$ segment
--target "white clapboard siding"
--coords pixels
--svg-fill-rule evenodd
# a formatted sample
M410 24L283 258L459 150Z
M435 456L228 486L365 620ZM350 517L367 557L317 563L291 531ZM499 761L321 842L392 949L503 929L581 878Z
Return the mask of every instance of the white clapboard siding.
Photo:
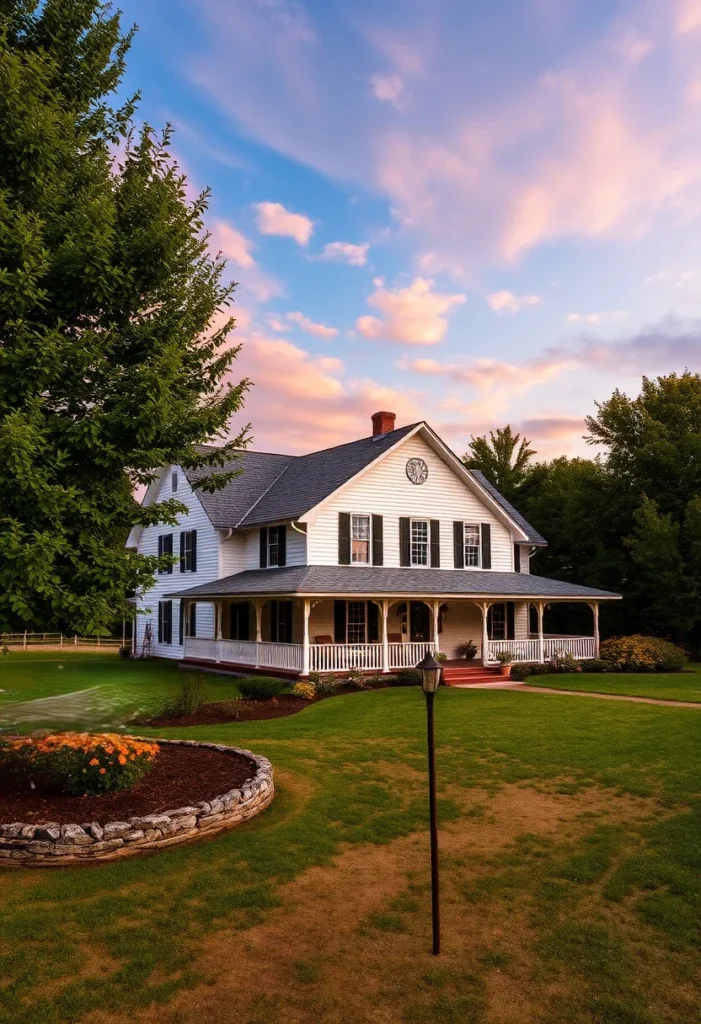
M399 519L406 516L441 520L441 568L454 569L453 520L491 524L492 570L513 572L513 542L511 533L501 522L421 438L413 436L327 502L308 526L309 564L338 565L338 512L362 514L381 514L384 518L384 566L399 567ZM411 483L406 474L406 462L413 457L420 457L427 463L429 472L427 482L418 486Z
M524 574L530 574L530 546L526 545L520 545L520 572Z
M158 644L158 603L169 593L218 579L220 571L219 558L219 535L210 522L196 494L191 488L183 471L177 466L165 473L158 494L158 500L176 498L188 507L188 513L178 515L178 526L155 525L143 529L138 544L138 552L145 555L158 555L158 535L172 533L174 555L179 556L181 530L197 529L197 572L180 573L178 564L174 565L172 574L157 574L155 587L137 598L138 613L136 624L137 652L141 653L146 623L151 622L153 641L151 651L153 655L178 659L183 657L183 649L179 642L179 601L173 598L173 644ZM210 603L200 603L197 608L197 635L204 637L214 637L214 606ZM177 473L178 482L177 491L172 490L172 473Z

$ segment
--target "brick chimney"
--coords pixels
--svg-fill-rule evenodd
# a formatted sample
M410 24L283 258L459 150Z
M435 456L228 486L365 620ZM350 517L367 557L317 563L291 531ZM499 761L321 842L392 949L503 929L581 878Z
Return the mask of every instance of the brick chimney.
M373 436L378 436L393 431L395 427L396 414L392 412L382 411L372 414Z

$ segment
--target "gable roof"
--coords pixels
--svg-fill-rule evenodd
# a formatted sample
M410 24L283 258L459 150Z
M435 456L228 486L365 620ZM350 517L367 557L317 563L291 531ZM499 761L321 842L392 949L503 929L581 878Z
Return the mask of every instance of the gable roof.
M316 507L407 437L420 430L425 439L468 485L472 486L523 534L523 542L543 547L547 542L479 471L467 469L425 422L421 421L395 430L301 456L244 451L221 467L204 467L184 472L192 485L209 475L239 470L239 474L222 490L213 492L198 489L196 494L215 529L246 528L298 519Z
M528 542L534 546L547 546L547 542L538 531L534 529L515 507L508 501L486 477L481 470L471 469L471 474L497 502L518 525L525 531L528 536Z

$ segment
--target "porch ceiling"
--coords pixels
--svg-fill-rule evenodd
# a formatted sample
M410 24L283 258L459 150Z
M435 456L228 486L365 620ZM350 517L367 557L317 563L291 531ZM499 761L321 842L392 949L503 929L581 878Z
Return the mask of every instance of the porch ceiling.
M389 568L369 566L339 566L303 565L272 569L250 570L192 588L174 591L167 596L205 599L241 596L346 596L351 595L374 596L502 598L561 600L620 600L619 594L526 574L474 570Z

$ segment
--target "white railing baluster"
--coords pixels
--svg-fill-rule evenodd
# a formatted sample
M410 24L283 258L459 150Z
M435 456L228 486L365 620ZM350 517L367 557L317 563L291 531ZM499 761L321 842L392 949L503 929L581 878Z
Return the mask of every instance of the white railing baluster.
M578 660L587 660L595 658L595 639L591 637L557 637L543 640L544 660L549 660L557 656L571 655ZM488 646L489 661L496 662L499 653L507 651L511 654L514 662L538 662L539 641L535 639L523 639L521 640L490 640Z

